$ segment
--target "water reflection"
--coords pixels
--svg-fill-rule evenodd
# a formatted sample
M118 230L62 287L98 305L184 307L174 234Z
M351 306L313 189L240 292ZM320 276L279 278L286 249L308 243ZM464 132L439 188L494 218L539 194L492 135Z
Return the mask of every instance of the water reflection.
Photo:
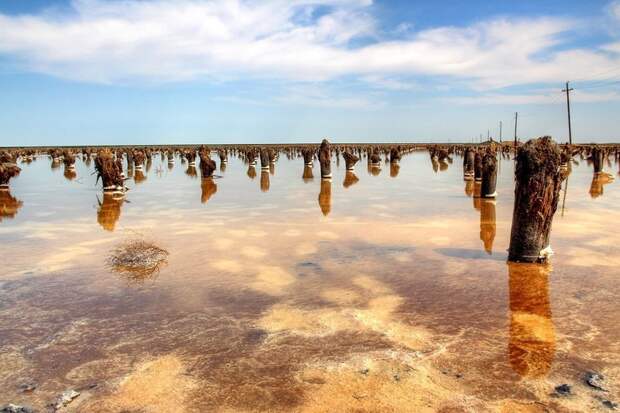
M190 162L189 164L188 162L188 166L185 172L185 174L191 178L197 178L197 171L195 165Z
M267 169L262 169L261 167L260 187L261 191L264 192L268 192L270 187L270 181L269 170Z
M138 168L140 169L135 169L134 176L134 180L135 184L140 184L144 182L147 178L142 169L143 168Z
M469 197L473 196L474 192L474 181L472 180L465 180L465 194Z
M397 162L391 162L390 165L390 177L394 178L398 176L400 168L400 164Z
M213 177L206 178L201 178L201 203L206 204L211 197L211 196L217 192L217 185L215 182Z
M604 186L614 181L614 178L610 174L604 173L598 173L593 175L590 188L589 193L592 198L597 198L603 195L604 191Z
M533 378L545 376L550 370L555 354L555 329L553 324L549 294L548 277L551 271L550 265L519 263L508 263L510 311L510 339L508 348L510 363L514 371L523 377Z
M312 166L305 164L302 176L302 180L306 183L311 182L313 179L313 171Z
M345 175L344 182L343 180L343 185L345 188L349 188L351 186L355 184L359 181L359 179L353 171L348 170Z
M74 166L71 166L65 165L63 174L66 180L70 181L74 180L77 176L76 170Z
M9 189L2 189L0 192L0 223L4 219L8 218L11 219L15 217L19 209L23 206L23 202L19 200L12 196Z
M113 232L121 214L121 205L125 202L124 197L111 193L104 192L103 197L103 203L98 196L97 197L98 204L97 221L104 230Z
M318 200L320 208L324 216L326 216L330 213L331 209L331 183L332 185L331 179L321 179L320 193L319 194Z
M496 201L489 199L480 199L480 238L483 242L485 251L489 254L492 254L493 243L496 235Z
M250 179L254 180L257 174L256 171L254 164L250 163L249 167L248 165L247 175Z

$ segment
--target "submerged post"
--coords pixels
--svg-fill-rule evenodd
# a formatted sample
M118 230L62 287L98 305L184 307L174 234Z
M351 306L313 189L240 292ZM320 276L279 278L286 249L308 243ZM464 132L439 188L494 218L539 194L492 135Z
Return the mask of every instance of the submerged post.
M529 141L518 149L516 157L515 182L515 198L508 260L514 262L547 262L548 256L552 253L549 241L553 217L558 205L560 188L562 180L560 169L561 160L558 145L548 136Z

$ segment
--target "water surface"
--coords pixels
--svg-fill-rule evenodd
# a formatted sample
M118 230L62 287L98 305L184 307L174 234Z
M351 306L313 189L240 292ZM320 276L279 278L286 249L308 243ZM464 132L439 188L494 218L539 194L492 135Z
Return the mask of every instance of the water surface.
M42 156L26 166L0 200L0 232L2 271L0 275L0 404L12 402L44 410L63 391L76 388L82 394L64 410L74 412L229 412L234 411L315 412L606 411L604 400L620 401L620 236L618 229L620 192L618 180L603 186L592 181L592 168L582 161L572 167L553 225L552 246L556 253L550 266L506 264L513 200L513 160L501 160L496 202L471 197L476 188L462 179L462 158L434 169L426 151L405 155L398 169L385 163L380 171L370 171L362 159L353 175L346 173L343 160L332 162L333 180L321 181L318 163L312 169L304 168L302 159L288 160L283 154L270 171L252 170L233 157L215 179L202 182L179 157L172 166L155 155L149 169L127 181L130 190L123 201L103 196L92 174L93 167L78 159L75 175ZM146 238L169 251L168 262L155 277L140 281L112 272L105 259L117 244L135 237ZM609 392L596 391L582 382L585 371L601 372ZM573 387L571 397L555 397L554 387L565 382ZM35 392L21 392L23 383L37 383ZM607 168L617 176L618 164Z

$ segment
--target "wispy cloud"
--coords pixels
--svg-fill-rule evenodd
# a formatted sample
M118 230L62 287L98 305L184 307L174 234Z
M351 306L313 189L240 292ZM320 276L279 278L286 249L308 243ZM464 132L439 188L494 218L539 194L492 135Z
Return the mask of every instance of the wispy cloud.
M452 98L444 98L443 100L452 104L467 105L521 105L544 104L560 104L564 103L565 96L557 89L528 94L483 94L479 96L456 97ZM605 92L592 92L576 90L571 94L571 102L587 103L596 102L620 101L620 93L615 91Z
M108 2L101 0L73 0L72 13L64 15L44 13L36 15L9 16L0 14L0 54L12 57L29 70L75 80L104 83L181 81L199 78L226 79L264 78L314 82L350 76L381 81L387 90L407 87L398 76L427 75L469 81L471 86L482 90L538 82L555 82L559 79L582 78L593 72L619 67L620 59L613 44L588 50L565 47L564 34L572 30L577 22L567 18L496 18L466 27L442 27L414 32L400 40L382 40L375 19L370 13L371 0L270 0L251 2L236 0L161 0L147 1L129 0ZM313 13L322 4L328 11L315 18ZM613 13L618 12L618 3L609 6ZM356 47L354 40L370 39Z

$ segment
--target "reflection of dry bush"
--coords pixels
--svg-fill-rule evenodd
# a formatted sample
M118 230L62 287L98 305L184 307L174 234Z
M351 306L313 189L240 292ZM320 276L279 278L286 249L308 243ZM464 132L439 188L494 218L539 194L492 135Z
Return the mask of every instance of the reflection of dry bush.
M134 239L125 242L111 251L110 255L107 259L107 263L111 270L121 275L130 281L140 282L155 277L161 267L167 264L168 251L164 250L153 243L140 239Z

